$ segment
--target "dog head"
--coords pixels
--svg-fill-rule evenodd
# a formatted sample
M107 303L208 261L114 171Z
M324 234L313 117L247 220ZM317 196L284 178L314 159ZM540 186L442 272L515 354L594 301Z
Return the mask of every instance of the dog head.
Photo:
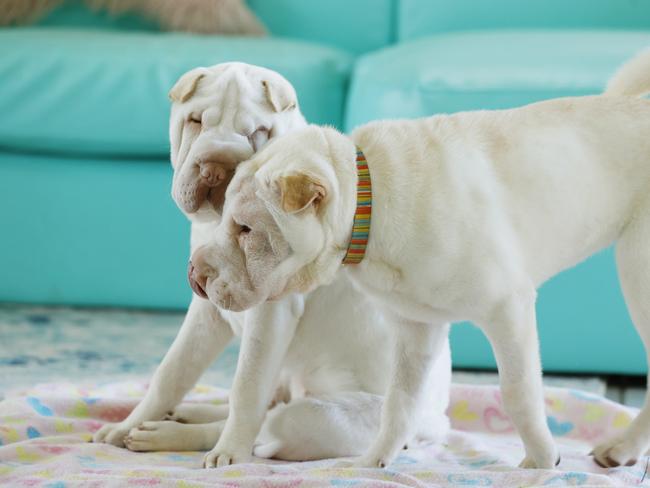
M190 281L196 291L224 310L243 311L270 299L277 299L292 293L305 293L332 280L347 249L356 202L356 187L355 146L348 138L332 129L311 126L306 129L275 140L250 160L240 165L227 191L222 220L212 236L212 242L195 250L191 262Z
M306 123L299 109L296 94L291 84L277 73L267 69L241 63L226 63L207 68L196 68L184 74L169 92L172 103L170 126L171 160L174 171L172 195L179 208L191 219L197 221L206 221L218 219L222 210L226 189L238 164L249 158L270 140L289 131L305 127Z

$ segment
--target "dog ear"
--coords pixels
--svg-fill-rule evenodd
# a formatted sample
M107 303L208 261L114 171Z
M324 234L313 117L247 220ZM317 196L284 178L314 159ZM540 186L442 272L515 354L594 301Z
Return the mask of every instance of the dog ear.
M190 99L197 89L199 81L207 74L207 70L204 68L196 68L184 74L180 78L172 88L169 93L169 98L174 102L184 102Z
M311 176L304 174L295 174L297 175L282 176L276 181L280 192L280 200L281 208L286 212L292 214L298 213L310 208L318 209L319 205L327 196L327 190L323 183Z
M282 112L294 109L297 105L297 96L292 86L284 79L275 80L265 79L262 83L265 95L267 100L275 112Z

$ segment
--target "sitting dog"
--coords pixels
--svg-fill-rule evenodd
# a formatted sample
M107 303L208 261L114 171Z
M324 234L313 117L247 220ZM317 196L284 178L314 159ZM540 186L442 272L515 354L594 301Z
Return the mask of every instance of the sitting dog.
M381 121L362 126L350 138L333 129L314 126L275 140L250 160L240 165L227 193L222 220L210 245L195 250L193 261L209 299L219 307L239 311L297 293L305 293L335 279L345 257L355 252L362 262L346 266L349 277L396 325L398 332L393 348L393 368L378 437L356 465L377 467L388 464L413 432L414 416L428 390L425 381L436 358L444 348L448 323L469 320L479 325L490 340L498 364L503 402L523 441L526 453L521 467L553 468L560 459L545 418L535 307L537 287L551 277L615 242L620 278L631 316L647 348L650 336L650 101L639 97L650 90L650 52L621 69L604 95L558 99L509 110L469 112L414 120ZM650 447L650 402L622 436L595 448L595 460L605 466L630 465ZM364 234L370 228L367 244Z
M389 325L342 274L336 277L333 284L306 295L297 294L241 314L220 310L205 299L204 281L189 270L190 280L195 293L180 333L154 375L145 398L123 422L102 427L93 439L138 451L167 450L210 450L204 462L208 467L246 461L254 448L255 455L290 460L304 460L360 454L368 447L379 428L382 397L388 385L386 372L390 364L382 349L391 339ZM252 156L271 138L306 127L293 87L276 72L240 63L227 63L208 68L198 68L182 76L170 93L173 102L170 127L171 157L174 170L172 197L192 221L192 250L208 242L221 213L225 191L238 163ZM242 337L240 355L228 406L179 404L211 362L235 335ZM448 420L445 415L450 385L450 358L447 344L427 382L430 393L421 427L415 433L418 438L437 439L448 431Z

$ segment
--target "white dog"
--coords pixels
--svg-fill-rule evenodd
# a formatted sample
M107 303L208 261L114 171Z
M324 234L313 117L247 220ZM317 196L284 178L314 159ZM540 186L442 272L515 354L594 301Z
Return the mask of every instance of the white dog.
M382 396L388 384L386 372L391 363L382 350L391 340L389 326L341 274L332 285L305 296L298 294L244 313L222 312L204 298L201 279L195 280L190 267L190 280L196 293L179 334L153 378L145 398L123 423L103 427L95 436L95 440L142 451L155 450L211 450L204 461L207 467L246 461L254 449L255 455L290 460L303 460L360 454L368 447L379 428ZM239 63L228 63L209 68L199 68L184 75L170 92L173 103L170 132L174 173L173 195L180 208L192 219L192 249L208 242L220 216L225 189L238 163L252 156L268 139L306 126L292 85L274 71ZM191 389L212 360L222 351L234 334L241 337L240 357L228 407L179 404L186 392ZM448 429L447 408L450 380L450 358L447 344L428 381L430 392L422 425L416 436L431 439L444 435ZM267 415L272 399L277 405Z
M650 102L638 97L650 90L650 52L624 68L613 81L606 95L552 100L512 110L472 112L413 120L375 122L359 128L350 138L332 129L314 126L271 142L264 150L239 167L226 196L223 219L211 245L195 251L197 273L208 281L204 287L213 303L238 311L299 291L306 292L334 278L349 245L357 204L356 144L366 155L372 183L372 211L369 242L361 264L346 267L355 283L398 323L399 333L394 345L394 370L382 415L382 429L372 446L358 462L359 466L382 466L390 462L413 431L413 415L427 389L424 379L444 345L449 322L471 320L480 326L490 340L498 363L503 402L522 438L526 452L523 467L551 468L560 460L545 418L535 312L536 288L551 277L616 241L620 277L630 313L646 346L650 343ZM607 466L631 464L650 447L650 406L649 402L623 435L594 449L596 461Z

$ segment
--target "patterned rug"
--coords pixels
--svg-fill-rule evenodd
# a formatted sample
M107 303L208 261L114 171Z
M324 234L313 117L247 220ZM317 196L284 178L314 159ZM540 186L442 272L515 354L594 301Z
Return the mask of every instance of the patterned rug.
M148 379L171 344L183 320L183 313L140 312L117 310L104 310L53 308L36 308L32 306L1 306L0 311L0 399L11 389L33 386L37 384L64 381L103 383L129 379ZM204 375L200 382L226 388L230 386L236 363L237 344L233 343Z
M161 453L139 454L110 446L87 443L92 433L107 421L116 421L126 416L143 394L146 382L175 337L184 316L180 313L145 312L4 306L0 308L0 397L7 398L0 402L0 486L41 486L51 488L66 488L72 486L162 486L179 487L222 486L234 487L382 486L625 486L650 484L646 458L633 467L606 470L596 466L586 454L595 443L626 428L636 411L595 395L576 390L586 388L601 394L605 384L597 379L550 379L569 388L547 388L548 422L562 452L562 464L555 470L521 470L516 467L524 452L503 409L496 386L454 385L449 413L454 429L443 444L407 450L386 470L335 469L333 460L290 464L258 460L254 463L207 471L200 468L203 453ZM234 342L206 373L189 397L190 401L224 402L234 372L238 345ZM497 376L488 374L455 374L454 381L474 383L493 383Z

